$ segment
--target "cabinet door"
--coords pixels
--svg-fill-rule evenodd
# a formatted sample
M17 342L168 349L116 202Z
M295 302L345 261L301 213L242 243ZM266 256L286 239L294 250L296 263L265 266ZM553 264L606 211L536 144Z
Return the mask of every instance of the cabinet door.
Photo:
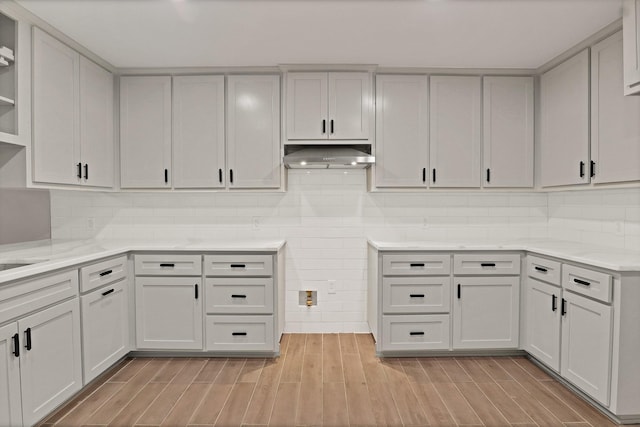
M534 158L533 153L534 131L534 106L533 77L485 77L483 81L483 139L484 169L483 186L488 187L533 187L533 170Z
M624 56L624 95L640 94L640 0L624 0L623 7Z
M81 297L82 319L82 345L84 381L88 383L116 362L128 352L129 332L127 283L125 279Z
M202 349L202 289L200 277L136 277L136 333L138 349Z
M16 323L11 323L0 328L0 426L22 426L21 398L20 395L20 370L19 355L22 349L19 343L18 327Z
M120 146L121 168L121 188L167 188L171 186L171 176L170 172L171 158L171 78L167 76L149 77L120 77Z
M229 188L280 188L281 174L280 126L280 76L264 76L257 75L253 76L228 76L227 133Z
M369 135L369 118L371 106L370 85L370 78L368 73L347 72L343 73L329 73L328 90L329 138L339 140L367 140Z
M527 278L525 293L526 307L525 324L526 338L525 349L539 360L559 373L560 365L560 317L561 289L555 286L550 285L531 278Z
M481 95L481 77L442 76L436 76L430 78L430 149L431 187L480 187Z
M563 303L566 313L562 319L561 375L605 406L609 404L611 362L612 324L612 307L569 292L563 292Z
M640 180L640 97L623 96L623 42L621 33L617 33L591 48L591 158L594 163L592 181L596 183L618 182Z
M541 131L542 173L541 182L543 187L589 183L588 166L589 154L589 53L586 49L578 54L542 75L540 79L541 89Z
M80 56L80 123L81 163L83 163L82 180L84 184L102 187L113 187L114 175L113 100L114 92L113 75L109 72L86 58Z
M328 90L327 86L328 78L327 73L287 73L287 140L310 140L327 139L329 130L327 113L328 109Z
M23 420L25 425L32 425L82 388L82 376L79 301L75 299L57 305L18 321L20 338L23 345L21 352L21 375Z
M225 161L224 116L224 76L181 76L173 78L173 154L174 176L173 182L175 188L222 188L225 184Z
M422 76L376 75L376 154L375 175L377 187L425 187L427 183L428 153L428 77Z
M454 277L455 293L453 308L453 345L454 349L477 348L517 348L519 336L519 277L472 277L466 278Z
M64 184L75 184L80 183L77 166L80 161L79 127L78 123L79 111L79 54L34 26L33 32L33 179L37 182Z

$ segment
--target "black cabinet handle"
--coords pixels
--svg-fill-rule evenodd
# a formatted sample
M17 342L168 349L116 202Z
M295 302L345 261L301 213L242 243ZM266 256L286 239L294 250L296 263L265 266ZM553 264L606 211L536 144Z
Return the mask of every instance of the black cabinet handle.
M322 134L325 134L326 132L326 119L323 119L322 122Z
M223 176L223 172L222 169L219 169L219 182L222 183Z
M541 272L546 273L548 270L545 268L537 266L535 266L534 269Z
M552 294L552 311L554 311L554 313L557 309L557 296L554 294Z
M234 298L239 298L243 299L247 298L247 296L242 294L232 294L231 297Z
M562 297L561 304L561 316L563 316L567 313L566 308L566 300L563 298Z
M233 183L233 171L231 168L229 172L230 174L230 183Z
M13 342L14 348L13 353L16 358L20 356L19 339L19 333L18 335L17 333L13 335Z
M490 182L490 171L489 167L486 171L486 181L489 182Z
M88 180L88 164L89 163L85 164L84 169L84 179L87 180Z
M423 267L426 265L423 263L410 263L410 267Z
M581 178L584 177L585 174L584 169L585 163L582 161L580 161L580 176Z
M591 178L595 177L595 163L594 161L590 161L590 176Z
M432 171L432 180L434 184L436 181L436 170L435 167Z
M330 121L330 133L333 134L334 134L334 121L332 118Z
M77 165L77 178L82 178L82 165L83 164L79 163Z
M102 293L102 296L106 296L114 292L114 289L109 289L111 290L108 290Z
M244 264L230 264L230 267L233 268L244 268L247 266Z
M410 336L422 336L426 334L422 331L418 331L416 332L409 332Z
M457 287L457 298L460 299L461 297L461 284L458 284Z
M425 295L423 294L410 294L410 298L424 298Z
M232 332L232 336L246 336L247 334L247 332Z
M590 286L591 284L591 283L586 281L575 278L573 279L574 283L586 286Z
M111 269L100 273L99 274L100 277L103 277L112 273L113 272Z
M497 265L494 263L480 263L481 267L494 267Z
M197 300L199 296L198 291L198 284L195 284L195 299Z
M426 168L423 168L422 173L422 181L425 182L426 182Z
M175 264L173 263L161 263L160 266L162 268L171 268L175 267Z
M164 182L167 183L168 183L168 169L164 169Z
M25 347L29 352L32 348L31 335L31 328L27 328L24 333L25 333L25 339L26 343Z

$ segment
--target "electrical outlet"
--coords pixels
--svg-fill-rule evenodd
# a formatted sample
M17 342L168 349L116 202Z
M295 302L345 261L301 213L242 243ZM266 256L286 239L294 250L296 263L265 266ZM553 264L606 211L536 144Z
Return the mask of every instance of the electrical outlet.
M336 294L336 281L334 280L328 280L328 294Z

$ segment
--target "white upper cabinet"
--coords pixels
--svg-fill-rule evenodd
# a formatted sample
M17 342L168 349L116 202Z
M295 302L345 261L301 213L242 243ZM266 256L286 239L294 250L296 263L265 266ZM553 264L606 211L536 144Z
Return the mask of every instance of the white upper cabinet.
M624 95L636 95L640 94L640 0L624 0L623 5L623 22L624 44Z
M375 183L377 187L427 187L428 152L428 76L392 75L376 75L376 148Z
M367 140L369 136L369 118L371 110L371 80L368 72L330 72L314 73L301 72L287 74L287 140Z
M80 132L78 119L80 114L79 99L79 67L80 55L72 49L47 34L34 26L33 32L33 178L35 182L65 184L76 184L80 182L81 174L77 167L80 162Z
M126 76L120 78L120 145L121 167L121 188L171 188L171 77L166 76L141 77L137 76Z
M113 187L114 177L114 141L113 104L114 92L113 75L109 72L86 58L80 56L80 130L81 152L82 180L84 184L103 187Z
M228 77L227 116L227 157L229 188L279 188L281 180L280 117L280 77L276 75L234 75Z
M589 183L589 52L586 48L578 54L543 74L540 79L541 89L541 133L542 173L541 182L543 187Z
M430 147L431 187L480 187L480 151L481 129L481 77L453 76L435 76L430 78L430 136L429 141Z
M591 54L591 135L592 183L604 183L640 180L640 97L623 96L623 34L619 32L592 47Z
M180 76L173 78L173 160L174 170L173 183L175 188L225 188L225 140L224 83L224 76Z
M485 77L483 81L483 140L484 170L483 183L484 187L533 187L533 169L534 159L533 152L534 130L534 102L533 77Z

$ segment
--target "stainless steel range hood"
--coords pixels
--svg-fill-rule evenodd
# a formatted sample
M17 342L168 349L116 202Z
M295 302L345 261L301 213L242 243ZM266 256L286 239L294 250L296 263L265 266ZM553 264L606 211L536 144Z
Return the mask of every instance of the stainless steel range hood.
M346 169L362 169L367 168L375 162L375 158L371 153L371 146L367 144L365 145L285 145L284 164L286 168L295 169L325 169L329 168Z

